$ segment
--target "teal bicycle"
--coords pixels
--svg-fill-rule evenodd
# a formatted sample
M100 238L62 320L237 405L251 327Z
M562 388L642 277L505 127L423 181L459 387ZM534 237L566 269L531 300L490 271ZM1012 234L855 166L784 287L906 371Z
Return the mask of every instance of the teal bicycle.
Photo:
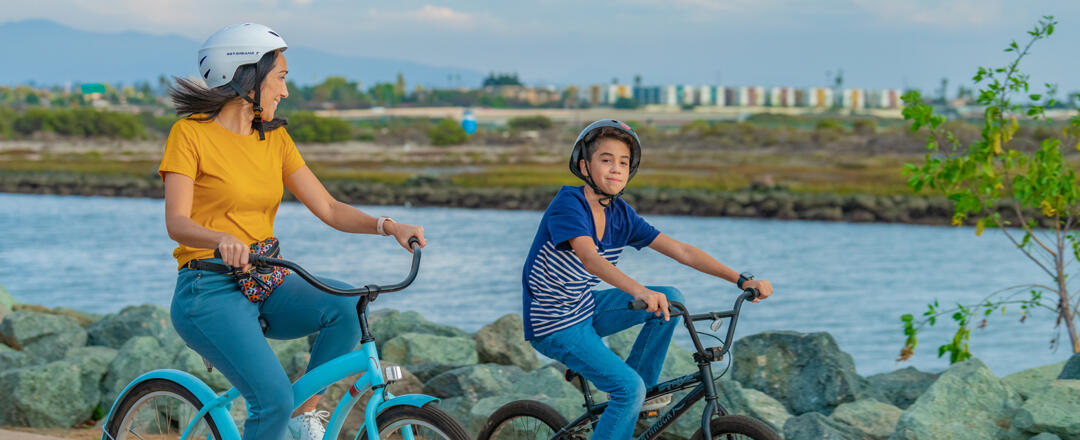
M251 255L249 261L258 268L273 266L286 267L317 288L330 294L359 297L357 310L362 336L360 349L327 362L307 373L293 384L294 409L319 391L342 379L358 373L364 373L349 389L336 406L327 424L324 439L338 439L344 423L358 398L370 389L372 393L366 403L363 428L358 431L356 439L391 438L409 440L421 439L470 440L461 423L434 405L438 398L416 394L393 396L386 387L401 378L402 372L399 366L381 368L374 337L370 333L367 318L367 305L381 294L402 290L413 282L418 273L421 254L417 239L413 238L408 242L413 251L411 270L404 281L387 286L372 285L351 289L338 289L324 283L295 263L285 260ZM241 440L241 435L229 412L232 402L241 395L235 387L219 395L203 382L187 372L167 369L148 372L132 381L120 394L110 411L103 428L102 440L198 439Z

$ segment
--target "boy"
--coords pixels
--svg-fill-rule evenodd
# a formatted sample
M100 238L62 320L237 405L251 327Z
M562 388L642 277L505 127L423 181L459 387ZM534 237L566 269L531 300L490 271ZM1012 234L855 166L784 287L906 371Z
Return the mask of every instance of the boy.
M597 425L592 439L630 439L648 387L657 383L668 346L679 319L669 320L668 301L683 302L682 294L673 287L645 287L615 267L621 250L628 245L638 249L647 246L683 264L737 284L742 288L757 288L762 300L772 293L771 283L764 280L753 280L750 274L739 274L695 247L672 239L653 228L619 197L637 171L641 155L640 141L629 125L607 118L590 124L577 137L570 160L570 171L587 184L581 187L564 186L549 205L540 224L523 272L523 298L525 337L541 353L564 364L610 394L610 402ZM625 362L605 346L601 338L643 322L644 326ZM635 299L643 300L649 307L644 311L629 310L627 303ZM593 292L592 287L604 280L616 288ZM660 408L671 400L669 395L665 402L656 402Z

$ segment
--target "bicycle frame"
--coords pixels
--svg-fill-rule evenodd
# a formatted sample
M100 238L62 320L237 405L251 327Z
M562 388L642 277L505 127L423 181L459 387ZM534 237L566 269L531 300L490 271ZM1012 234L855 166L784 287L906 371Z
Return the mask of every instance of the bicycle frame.
M638 436L637 440L654 440L675 421L689 410L692 405L702 398L708 399L702 415L701 426L706 438L711 438L710 421L713 415L722 416L728 413L718 402L711 365L711 360L718 360L729 351L743 300L755 297L757 293L747 291L738 297L732 310L720 312L691 315L683 305L677 302L671 302L670 307L678 312L671 315L682 315L696 350L694 356L700 371L661 383L649 388L646 393L646 400L692 387L694 388L646 430ZM696 321L721 318L731 318L721 350L714 354L709 353L701 344L693 324ZM585 423L595 424L600 414L606 409L608 402L593 404L587 380L579 374L579 378L585 400L586 413L570 422L551 437L557 439ZM641 303L632 302L630 308L644 308Z
M367 306L378 294L400 290L411 284L417 275L421 253L419 247L413 247L414 253L411 271L404 282L386 286L370 285L354 289L337 289L323 283L294 263L283 260L251 256L254 263L287 267L318 288L332 294L361 297L356 307L361 330L361 349L335 358L306 373L293 384L294 410L321 390L350 375L364 373L341 399L333 411L324 435L324 439L336 439L357 398L370 389L375 391L366 403L364 424L360 432L366 431L369 439L379 439L376 417L381 411L393 406L404 405L419 407L438 399L431 396L416 394L394 396L388 392L374 338L370 333L367 318ZM187 440L193 428L207 415L213 420L224 440L240 440L239 431L229 412L232 402L242 395L235 387L217 395L203 382L189 373L177 370L155 370L142 375L129 383L118 395L106 419L111 420L116 407L132 386L149 379L169 379L183 386L193 393L203 404L182 433L181 440ZM401 430L405 440L414 440L410 426ZM102 440L112 440L103 427ZM410 245L417 239L411 238Z

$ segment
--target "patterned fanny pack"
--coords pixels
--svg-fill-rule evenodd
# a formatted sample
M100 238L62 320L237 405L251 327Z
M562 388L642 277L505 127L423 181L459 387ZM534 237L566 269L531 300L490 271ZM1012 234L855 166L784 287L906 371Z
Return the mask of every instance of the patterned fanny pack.
M253 268L246 272L233 272L238 283L241 291L250 302L262 302L283 282L285 277L290 272L287 268L272 266L266 267ZM278 239L271 237L266 240L250 244L251 253L266 257L276 258L280 256Z

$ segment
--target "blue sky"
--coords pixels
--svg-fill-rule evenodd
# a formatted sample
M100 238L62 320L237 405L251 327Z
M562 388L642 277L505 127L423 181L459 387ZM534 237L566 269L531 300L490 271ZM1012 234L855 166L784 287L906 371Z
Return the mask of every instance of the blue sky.
M928 91L937 87L942 77L949 77L951 90L961 83L967 84L978 65L1002 65L1009 60L1001 50L1013 39L1021 40L1041 15L1054 14L1060 23L1054 37L1037 45L1026 65L1034 83L1057 82L1065 92L1080 89L1080 2L1063 0L888 0L611 0L600 2L537 0L526 2L475 0L449 2L403 0L392 2L341 0L272 0L223 2L219 0L38 0L30 2L8 2L3 7L4 21L43 17L79 29L108 32L133 30L155 34L175 34L201 41L224 24L246 21L265 23L280 32L291 45L312 47L336 54L405 59L432 65L463 67L477 70L518 72L524 81L534 84L608 83L614 78L629 84L638 73L646 84L679 83L808 87L828 84L826 73L843 69L846 86L874 88L913 86Z

